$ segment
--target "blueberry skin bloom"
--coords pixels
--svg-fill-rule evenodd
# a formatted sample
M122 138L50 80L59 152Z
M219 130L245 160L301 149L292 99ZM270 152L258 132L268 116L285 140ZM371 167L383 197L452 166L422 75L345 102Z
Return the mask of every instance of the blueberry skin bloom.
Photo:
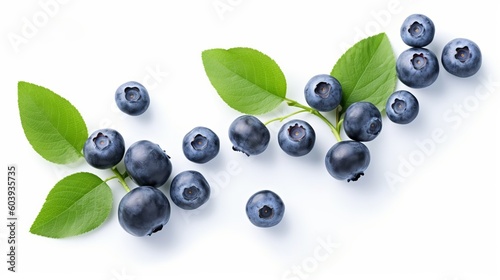
M207 202L210 196L210 186L206 179L200 172L192 170L188 170L180 173L175 176L171 183L170 190L170 196L174 204L183 209L188 210L192 210L197 208Z
M371 103L362 101L363 102L356 102L350 105L347 109L345 115L343 124L344 130L346 134L350 139L358 141L370 141L376 138L380 132L382 128L382 123L381 114L377 107Z
M159 189L149 186L141 186L131 190L121 199L118 208L118 220L123 229L132 235L140 237L148 235L149 236L154 233L160 231L163 227L169 221L171 209L168 199Z
M308 82L305 87L304 92L306 101L310 107L319 111L331 111L335 109L340 103L342 98L342 89L341 85L338 80L330 75L325 74L321 74L312 77Z
M149 106L150 102L150 98L148 92L145 87L141 84L134 81L130 81L125 83L118 87L115 94L115 101L118 107L121 111L125 113L133 116L137 116L142 114L146 111Z
M325 157L325 165L327 170L331 176L338 180L357 181L362 176L369 165L370 161L370 154L368 149L362 142L347 140L345 141L338 142L330 148Z
M246 212L247 216L252 224L258 227L262 227L266 228L275 226L281 221L284 215L285 206L281 198L275 193L269 190L262 190L252 195L247 202L246 207Z
M302 120L291 120L284 124L280 129L278 133L278 141L279 145L284 152L291 156L297 157L305 155L309 153L313 148L315 143L316 135L314 130L309 123Z
M211 160L216 157L219 152L220 148L220 139L213 131L208 128L199 126L194 128L185 135L182 142L183 152L186 158L191 161L197 163L205 163Z
M88 164L99 169L104 169L111 168L119 163L122 159L125 152L125 146L124 139L118 131L111 129L99 129L91 134L84 144L83 153Z
M390 95L387 101L385 110L388 117L392 122L399 124L407 124L413 121L417 117L419 110L419 105L418 101L414 95L408 91L404 90L399 90Z
M142 186L146 186L159 187L167 181L172 171L172 165L169 156L161 149L159 145L147 140L141 140L131 145L127 150L124 157L125 168L128 174L137 185Z
M401 37L404 43L412 47L423 47L431 43L434 37L435 33L435 27L433 21L428 17L424 15L420 14L412 14L406 18L401 27L400 32Z
M468 39L460 38L456 38L447 43L443 49L441 59L444 68L451 74L461 78L469 77L477 73L481 66L482 62L482 55L480 49L476 43Z
M409 87L414 88L423 88L429 86L434 83L438 76L439 72L439 63L435 54L430 50L423 48L411 48L402 52L399 56L396 62L396 70L399 80Z
M235 119L231 124L229 128L229 136L230 140L233 145L233 150L242 152L248 156L253 155L257 155L265 151L270 141L270 133L267 127L257 118L251 115L242 115Z

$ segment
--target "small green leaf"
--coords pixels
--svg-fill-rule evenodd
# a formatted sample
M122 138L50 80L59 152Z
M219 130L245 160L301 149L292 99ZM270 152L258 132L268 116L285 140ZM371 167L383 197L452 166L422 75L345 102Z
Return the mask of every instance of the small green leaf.
M21 121L24 132L33 149L45 159L54 163L63 164L71 163L82 157L82 148L88 136L86 124L77 109L67 100L48 89L37 85L21 81L18 84L18 103Z
M111 190L105 182L95 175L90 173L83 172L67 176L57 183L49 193L42 208L30 229L30 233L52 238L61 238L73 236L85 233L96 228L102 224L110 214L113 199Z
M341 84L343 92L342 100L341 104L342 108L341 114L353 103L360 101L365 101L373 103L380 111L383 111L388 97L395 89L397 81L396 66L395 68L396 61L394 53L389 40L385 32L380 34L361 40L348 50L343 55L336 63L331 73Z
M232 48L227 50L223 49L212 49L203 51L202 58L206 73L211 83L217 91L221 98L231 107L243 113L256 115L266 113L274 109L285 99L286 93L286 80L284 75L276 62L266 55L256 50L248 48Z

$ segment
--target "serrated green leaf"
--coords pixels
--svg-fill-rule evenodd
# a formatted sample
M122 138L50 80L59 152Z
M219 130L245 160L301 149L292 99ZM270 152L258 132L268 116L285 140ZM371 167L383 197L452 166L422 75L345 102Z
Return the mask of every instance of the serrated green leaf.
M43 206L37 217L30 228L30 233L52 238L61 238L73 236L85 233L96 228L102 224L110 214L113 199L111 190L105 182L95 175L91 173L82 172L69 175L58 182L49 193Z
M266 113L274 109L285 99L286 93L286 80L284 75L276 62L266 55L254 49L248 48L233 48L229 49L212 49L203 51L202 58L206 73L210 81L222 99L231 107L243 113L256 115Z
M18 104L22 126L27 139L37 153L47 160L59 164L65 164L73 162L82 157L82 148L88 136L86 124L77 109L67 100L48 89L37 85L21 81L18 84Z
M331 75L335 77L341 84L343 92L341 105L342 107L341 114L344 113L348 106L359 101L365 101L373 103L380 111L384 111L387 98L394 92L397 82L396 65L396 59L388 37L384 32L380 34L361 40L349 49L343 55L337 62L331 71Z

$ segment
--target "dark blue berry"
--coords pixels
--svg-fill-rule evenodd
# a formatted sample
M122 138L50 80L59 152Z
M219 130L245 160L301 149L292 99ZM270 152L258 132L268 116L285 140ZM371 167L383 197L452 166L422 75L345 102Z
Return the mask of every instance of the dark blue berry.
M123 112L130 115L135 116L143 114L149 106L150 102L149 94L145 87L141 84L135 81L131 81L125 83L118 87L115 94L115 101L119 109Z
M332 177L339 180L356 181L362 176L369 165L370 161L370 154L368 149L362 142L348 140L344 141L338 142L330 148L326 155L325 160L326 169Z
M342 98L342 89L340 84L338 80L330 75L325 74L321 74L312 77L308 82L305 87L304 92L306 101L310 107L319 111L331 111L335 109L340 103Z
M220 139L213 131L208 128L204 127L195 127L184 136L182 145L184 154L188 160L197 163L205 163L211 160L216 157L219 152L220 148Z
M120 133L113 129L99 129L91 134L84 144L83 153L85 158L89 165L99 169L105 169L113 167L121 161L125 152L125 146L124 139Z
M281 198L275 193L269 190L262 190L252 195L249 199L246 205L246 212L247 216L252 224L259 227L271 227L277 225L282 219L284 215L285 206Z
M400 124L407 124L413 121L417 117L419 110L419 105L418 101L414 95L408 91L404 90L398 90L389 96L386 105L386 113L388 117L392 122Z
M346 134L350 139L358 141L370 141L376 138L380 132L382 128L382 123L381 114L377 107L371 103L362 101L364 102L356 102L350 105L347 109L344 118L343 126Z
M291 120L284 124L280 129L278 135L278 142L281 149L289 155L296 157L305 155L309 153L313 148L315 143L316 135L314 130L309 123L302 120Z
M235 119L231 124L229 128L229 136L230 140L233 145L233 150L245 153L248 156L253 155L257 155L265 151L270 141L270 133L267 127L257 118L251 115L242 115Z
M172 165L169 156L161 149L159 145L147 140L141 140L131 145L127 150L125 154L124 161L125 167L128 174L137 185L142 186L148 186L159 187L167 181L172 171Z
M170 190L170 196L174 204L183 209L188 210L192 210L197 208L207 202L210 196L210 185L202 174L198 171L188 170L189 171L184 171L176 175L173 179L171 183Z
M399 80L409 87L414 88L423 88L429 86L434 83L438 76L439 72L439 63L435 54L430 50L423 48L411 48L402 52L399 56L396 62L396 70Z
M158 189L150 186L141 186L130 190L121 200L118 207L118 216L119 222L123 229L132 235L140 237L143 236L150 235L161 230L166 225L169 220L171 211L170 204L167 197Z
M451 74L463 78L472 76L480 69L482 62L482 54L477 44L468 39L460 38L456 38L447 43L443 49L441 59L444 68Z
M404 43L412 47L422 47L426 46L431 43L434 37L435 33L435 27L433 21L428 17L424 15L420 14L412 14L406 18L401 27L400 32L401 37Z

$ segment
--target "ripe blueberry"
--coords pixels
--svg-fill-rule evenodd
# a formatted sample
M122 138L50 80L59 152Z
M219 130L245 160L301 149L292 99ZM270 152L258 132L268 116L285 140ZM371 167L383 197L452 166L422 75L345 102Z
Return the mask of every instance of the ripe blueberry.
M414 88L423 88L429 86L434 83L438 76L439 72L439 64L436 55L430 50L423 48L411 48L402 52L399 56L396 62L396 70L399 80L409 87Z
M281 198L275 193L269 190L262 190L252 195L249 199L246 205L246 212L247 216L252 224L259 227L271 227L277 225L282 219L284 215L285 206Z
M343 124L344 130L346 134L350 139L358 141L370 141L376 138L380 132L382 128L382 123L381 114L377 107L371 103L362 101L363 102L356 102L350 105L347 109L345 115Z
M125 146L124 139L118 131L111 129L99 129L91 134L84 144L83 153L88 164L99 169L105 169L110 168L118 164L122 159L125 152Z
M193 162L198 163L205 163L211 160L216 157L219 152L220 146L220 142L219 138L213 131L208 128L204 127L195 127L184 136L182 144L183 152L187 159Z
M401 37L404 43L412 47L423 47L431 43L434 37L435 33L435 27L433 21L428 17L424 15L420 14L412 14L406 18L401 27L400 32Z
M297 157L305 155L309 153L313 148L315 143L316 135L314 130L309 123L302 120L291 120L283 125L280 129L278 135L278 142L281 149L289 155Z
M147 140L141 140L131 145L126 151L124 159L125 168L128 174L137 185L142 186L146 186L159 187L167 181L172 171L172 165L169 156L161 149L159 145Z
M444 68L451 74L460 77L469 77L473 75L480 69L482 62L482 55L480 50L477 44L472 41L468 39L460 38L456 38L447 43L443 49L441 59Z
M243 152L248 156L253 155L257 155L266 150L270 140L270 133L267 127L257 118L251 115L242 115L235 119L231 124L229 128L229 136L230 140L233 145L233 150Z
M119 109L123 112L130 115L135 116L140 115L146 111L149 106L150 102L149 94L145 87L141 84L135 81L131 81L120 85L116 91L115 96L115 101Z
M139 237L148 235L160 231L169 220L171 211L170 204L167 197L159 189L149 186L141 186L131 190L121 199L118 208L118 217L120 225L130 234Z
M325 160L326 168L330 175L338 180L357 181L367 168L370 162L370 154L368 149L362 142L348 140L344 141L338 142L330 148L326 155Z
M325 74L321 74L312 77L308 82L305 87L304 91L306 102L314 109L321 111L329 111L333 110L340 104L342 97L342 89L340 84L338 80L330 75Z
M203 175L199 171L188 170L180 173L175 176L171 183L170 190L170 196L174 204L183 209L188 210L192 210L197 208L207 202L210 196L210 188L209 184Z
M419 105L418 101L414 95L408 91L404 90L398 90L389 96L387 101L385 110L388 117L392 122L400 124L407 124L411 122L415 119L418 114L419 110Z

